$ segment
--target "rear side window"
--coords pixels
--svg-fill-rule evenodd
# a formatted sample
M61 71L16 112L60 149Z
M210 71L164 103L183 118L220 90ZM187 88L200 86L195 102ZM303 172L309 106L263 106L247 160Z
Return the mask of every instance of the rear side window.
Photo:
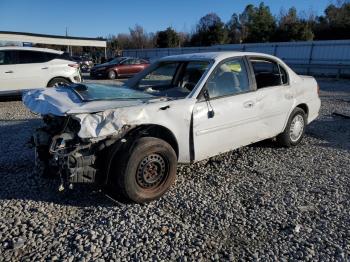
M25 51L19 50L21 51L16 51L17 55L17 60L18 64L39 63L46 62L46 57L44 52L30 51Z
M46 59L47 62L57 58L59 58L60 55L59 54L51 53L45 53Z
M57 58L65 60L68 60L73 61L70 55L68 54L70 53L65 52L59 55L57 55Z
M258 89L266 87L270 87L275 86L286 84L288 83L288 76L286 70L277 63L274 61L266 59L250 59L250 61L252 65L255 77L257 86Z
M127 59L122 62L120 63L124 65L129 65L134 64L134 59Z
M132 64L142 64L141 60L137 59L134 59L134 63Z

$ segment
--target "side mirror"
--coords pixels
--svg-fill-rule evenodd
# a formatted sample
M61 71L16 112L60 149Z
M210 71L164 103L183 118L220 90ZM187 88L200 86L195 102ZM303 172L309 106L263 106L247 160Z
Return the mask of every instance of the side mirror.
M213 118L215 114L215 113L211 105L210 101L210 97L208 89L205 86L205 90L203 92L203 96L207 104L208 108L208 113L207 111L208 118Z
M203 96L207 102L208 100L209 102L210 98L209 92L207 88L206 87L203 93Z

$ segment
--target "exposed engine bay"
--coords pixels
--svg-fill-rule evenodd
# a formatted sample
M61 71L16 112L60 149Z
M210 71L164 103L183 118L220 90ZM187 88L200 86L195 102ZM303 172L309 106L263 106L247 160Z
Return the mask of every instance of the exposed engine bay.
M33 140L36 150L36 162L37 170L45 176L59 176L61 180L60 190L63 190L67 185L71 188L74 183L103 183L104 177L102 175L96 176L97 172L103 174L104 168L108 166L108 157L97 159L98 155L102 155L109 146L116 143L120 136L110 137L102 140L84 139L80 138L77 134L80 128L79 122L70 116L63 117L47 115L43 117L44 125L36 130L33 136ZM104 159L103 163L100 159Z

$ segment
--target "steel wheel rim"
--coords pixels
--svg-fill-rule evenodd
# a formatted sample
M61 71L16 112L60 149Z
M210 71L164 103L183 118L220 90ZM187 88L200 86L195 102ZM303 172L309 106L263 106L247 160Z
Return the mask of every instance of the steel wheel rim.
M305 126L304 119L302 115L298 114L293 119L291 123L290 130L290 138L292 142L295 142L299 140L303 133L304 127Z
M137 169L136 176L136 181L139 186L145 189L152 189L156 188L163 183L166 179L168 175L168 170L169 170L167 162L165 158L159 154L150 154L142 159Z

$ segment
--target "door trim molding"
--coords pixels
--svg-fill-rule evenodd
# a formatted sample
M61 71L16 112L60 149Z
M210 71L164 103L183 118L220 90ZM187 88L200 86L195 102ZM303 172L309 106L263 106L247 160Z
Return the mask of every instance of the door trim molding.
M246 119L239 121L237 121L222 125L214 127L196 131L196 136L199 136L211 133L218 131L235 127L239 125L247 124L252 122L268 118L274 117L283 113L283 111L278 111L280 112L276 112L263 116L264 117L259 116Z

